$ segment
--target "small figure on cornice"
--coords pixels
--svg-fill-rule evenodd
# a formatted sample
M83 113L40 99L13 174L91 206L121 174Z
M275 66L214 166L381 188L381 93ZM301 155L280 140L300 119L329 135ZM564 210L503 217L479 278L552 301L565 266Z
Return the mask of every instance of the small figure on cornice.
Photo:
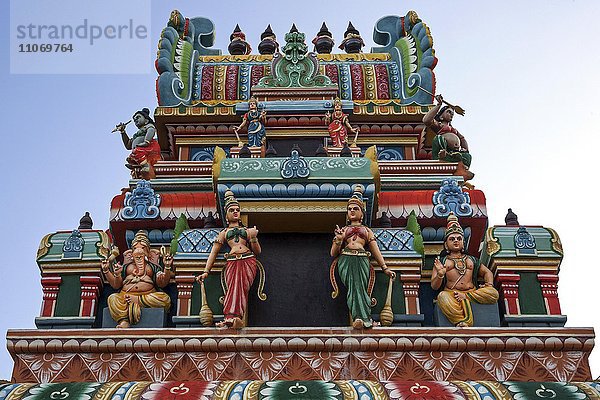
M248 125L248 147L262 147L266 138L266 132L265 128L266 120L266 110L259 111L257 99L254 96L249 99L249 111L243 115L243 122L238 126L233 128L237 136L239 130Z
M124 253L125 265L118 263L111 267L111 257L102 261L102 272L113 289L122 289L117 293L111 294L108 298L108 307L113 320L117 322L117 328L127 328L140 322L142 308L164 308L166 313L170 309L171 303L169 295L159 289L168 285L173 274L172 270L173 258L163 247L160 252L163 262L163 266L159 265L159 255L157 250L151 250L148 237L146 231L139 231L135 236L131 245L131 249Z
M348 116L342 112L342 101L337 97L333 102L334 110L331 114L328 110L325 115L325 123L328 124L328 131L334 147L344 147L348 142L348 130L356 136L360 131L359 127L353 129L348 120Z
M279 45L276 40L276 36L272 30L270 23L260 37L261 41L258 46L258 50L260 54L273 54L279 51Z
M230 43L228 47L228 50L231 55L245 55L250 54L252 50L250 44L246 40L246 36L241 30L241 29L237 23L233 32L230 36Z
M324 21L322 25L316 36L312 41L314 45L315 51L320 54L330 54L334 45L334 42L332 34L328 29Z
M448 105L442 106L444 101L442 95L435 96L437 103L423 118L423 123L428 127L432 129L436 135L433 140L432 147L432 159L459 163L459 168L460 174L467 180L473 179L474 175L469 169L472 158L469 152L468 144L464 136L456 129L451 125L454 115L454 109Z
M457 217L451 212L447 219L447 227L444 238L444 255L435 259L432 273L431 286L434 290L442 290L437 297L437 305L450 322L458 327L468 327L473 326L473 314L471 306L472 301L482 304L493 304L497 302L499 297L498 291L493 287L493 273L487 267L474 257L464 253L464 232L458 221ZM478 280L483 280L483 284L479 284Z
M257 266L258 262L256 258L261 252L261 247L257 239L258 231L257 227L247 228L242 225L241 219L240 206L232 191L226 190L224 204L226 228L221 231L213 243L210 254L202 274L196 277L197 282L203 282L209 275L221 247L226 244L230 247L230 251L225 254L226 266L223 273L226 290L223 305L224 320L215 325L220 328L228 328L241 329L244 325L249 291L259 268L263 274L262 266ZM266 299L262 293L262 287L259 287L259 298Z
M395 273L387 267L372 230L363 224L363 220L365 212L365 205L363 197L363 188L360 184L355 186L353 194L347 203L347 225L342 228L336 225L333 241L330 252L332 257L337 257L331 268L330 275L334 289L332 297L337 297L338 291L333 268L338 268L339 275L347 290L347 303L351 316L353 328L358 329L369 328L373 326L371 315L372 302L371 297L374 281L374 272L369 260L371 254L385 274L391 279L395 279Z
M161 151L160 146L156 138L157 132L154 122L150 116L150 109L144 108L135 113L132 118L138 130L130 139L126 132L126 125L130 122L124 123L119 123L112 132L119 131L125 148L132 151L126 160L127 162L126 166L130 169L132 177L136 179L152 179L154 175L153 165L161 159Z
M347 29L344 34L344 38L339 47L341 49L350 54L355 53L360 53L365 44L358 30L349 22Z

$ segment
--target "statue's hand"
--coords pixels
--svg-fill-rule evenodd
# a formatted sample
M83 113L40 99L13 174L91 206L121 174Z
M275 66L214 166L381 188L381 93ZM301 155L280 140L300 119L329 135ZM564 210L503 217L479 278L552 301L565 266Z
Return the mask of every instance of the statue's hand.
M334 231L335 239L337 241L342 241L343 239L343 229L336 225L336 227Z
M160 280L164 279L165 275L165 273L163 271L159 271L156 275L156 279L159 280Z
M198 276L196 276L195 280L199 283L204 281L208 276L210 274L207 272L205 272Z
M254 227L250 228L247 229L248 237L249 239L256 238L259 232L255 225Z
M120 263L116 263L114 266L113 271L115 275L120 275L123 269L123 267Z
M440 105L443 103L443 97L440 93L439 95L436 95L435 98L439 106Z
M235 133L238 133L240 128L239 126L235 126L233 129Z
M396 273L390 269L389 268L385 268L383 272L389 277L391 278L389 279L395 280L396 278Z
M165 253L167 254L163 254L163 262L165 267L171 267L173 263L173 255L169 254L171 253Z
M445 275L447 271L447 270L440 260L439 257L436 257L435 261L434 259L434 268L438 278L443 278Z
M328 111L326 111L325 116L325 117L328 121L331 117L331 113Z
M260 114L261 117L266 117L266 111L264 110L262 110Z
M466 299L466 295L464 293L456 291L454 291L454 296L457 301L462 301Z
M101 261L101 268L104 273L108 273L109 271L109 265L110 263L108 259L106 258L102 260Z

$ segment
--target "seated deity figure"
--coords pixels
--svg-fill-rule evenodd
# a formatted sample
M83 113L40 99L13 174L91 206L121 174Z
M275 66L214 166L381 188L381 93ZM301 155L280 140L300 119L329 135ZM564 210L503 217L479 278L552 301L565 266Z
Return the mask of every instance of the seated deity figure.
M154 122L150 116L150 111L147 107L135 113L132 118L138 130L130 139L126 132L126 123L121 123L117 125L114 131L119 131L125 148L132 151L126 160L127 162L126 167L132 170L132 177L147 179L153 178L153 165L161 159L161 151L160 146L156 138L157 132Z
M258 100L253 96L249 101L249 110L243 117L242 123L233 129L237 136L238 131L248 125L248 147L261 147L264 143L266 136L265 124L266 122L266 110L258 111Z
M431 128L436 135L433 140L432 145L432 158L435 160L441 160L451 162L458 162L463 164L465 169L465 180L472 179L475 175L468 170L471 164L472 158L469 152L468 144L464 136L455 128L451 125L454 115L454 109L447 105L442 107L443 101L443 97L439 95L435 97L438 103L423 117L423 123L429 128Z
M348 116L342 112L342 103L340 99L336 98L333 103L334 107L333 113L326 112L325 117L325 123L328 124L328 131L334 147L344 147L344 145L348 143L348 131L349 131L356 135L359 131L359 128L353 128L348 121Z
M464 253L464 232L458 221L457 217L451 212L447 220L447 227L444 239L444 255L435 259L431 282L431 287L435 290L441 290L437 297L437 305L450 322L458 327L468 327L473 326L473 314L471 306L471 302L483 304L493 304L498 301L499 295L497 291L493 286L493 272L474 257ZM478 284L478 280L483 280L483 284Z
M374 272L370 264L370 256L372 255L385 274L395 280L395 273L385 265L385 261L378 247L376 239L372 230L363 224L363 220L365 212L365 204L363 198L363 189L362 185L357 185L352 196L347 202L347 225L341 228L336 225L330 253L332 257L338 257L334 261L330 275L334 289L333 298L337 297L337 286L333 272L333 269L337 266L340 278L347 289L347 302L352 321L352 326L356 329L371 328L373 324L371 313L372 302L371 297L374 281Z
M211 269L222 246L227 243L231 250L225 254L226 264L224 274L226 288L223 305L224 320L215 324L219 328L229 328L240 329L244 327L244 319L246 312L249 291L257 273L257 262L256 255L260 255L261 249L257 236L259 230L255 227L247 228L242 225L241 219L240 206L232 191L226 190L225 197L226 228L221 231L213 243L211 251L202 274L196 277L196 281L200 282L207 278Z
M159 289L168 285L173 274L171 270L174 257L167 253L162 255L164 267L150 261L150 258L156 250L151 250L148 237L146 231L138 231L131 244L131 253L125 252L125 258L132 257L131 261L126 260L124 266L117 262L111 269L109 259L102 260L102 271L113 289L122 289L108 297L108 306L111 316L117 323L117 328L127 328L140 322L142 308L162 308L166 311L170 310L171 302L169 295Z

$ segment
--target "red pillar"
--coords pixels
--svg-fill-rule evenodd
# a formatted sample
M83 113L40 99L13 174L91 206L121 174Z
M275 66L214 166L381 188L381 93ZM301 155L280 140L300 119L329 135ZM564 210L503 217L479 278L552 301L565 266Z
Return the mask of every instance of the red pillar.
M191 312L191 301L192 293L195 277L190 275L188 276L176 276L175 279L177 286L178 293L177 316L190 316Z
M496 277L496 285L499 289L499 293L504 302L505 310L506 315L519 315L521 314L519 302L519 289L518 287L520 278L520 274L504 273L499 273Z
M420 275L416 274L401 274L400 277L402 284L404 294L406 314L413 315L420 314L419 297Z
M41 317L54 317L54 311L59 290L62 279L59 275L56 277L42 277L41 281L43 293L43 298L41 312Z
M561 315L560 304L557 291L558 285L557 283L559 278L558 275L550 274L541 274L540 272L537 276L540 283L548 316L549 315Z
M96 316L98 300L102 286L102 279L97 276L80 276L81 292L81 299L79 316L84 317L94 317Z

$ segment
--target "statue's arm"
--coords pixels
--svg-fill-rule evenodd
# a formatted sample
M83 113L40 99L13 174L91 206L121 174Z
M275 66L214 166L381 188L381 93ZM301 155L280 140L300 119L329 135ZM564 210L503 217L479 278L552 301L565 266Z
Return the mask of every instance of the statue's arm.
M367 228L368 232L368 237L369 249L374 258L378 264L385 274L389 276L393 279L395 278L395 273L389 269L386 265L384 258L378 246L377 241L371 229Z
M130 139L124 129L120 131L121 135L121 138L125 147L127 150L131 150L132 148L132 139Z
M247 114L244 114L243 118L242 116L242 123L238 126L234 127L234 131L236 132L244 128L248 123Z
M469 151L468 146L468 144L466 139L460 132L456 132L457 136L459 137L460 143L461 148L467 151Z
M360 128L354 128L350 125L349 120L347 115L344 115L343 120L344 124L348 129L350 131L355 134L358 132L356 131Z
M213 266L217 256L225 240L226 229L221 231L213 243L208 259L207 259L203 273L196 278L199 282L200 281L204 280L209 274Z
M114 264L113 271L110 271L109 264L109 260L102 260L102 270L108 282L113 289L120 289L123 285L123 280L121 275L123 268L121 264L119 263Z
M434 126L436 125L435 117L441 108L443 99L441 95L437 95L439 96L436 96L437 104L431 109L427 112L423 118L423 122L427 127Z
M484 264L480 264L479 273L478 271L478 276L484 280L485 284L485 286L493 286L493 274L491 270L486 266Z
M145 137L145 144L147 144L152 140L155 138L156 133L156 129L154 126L150 126L147 130Z

